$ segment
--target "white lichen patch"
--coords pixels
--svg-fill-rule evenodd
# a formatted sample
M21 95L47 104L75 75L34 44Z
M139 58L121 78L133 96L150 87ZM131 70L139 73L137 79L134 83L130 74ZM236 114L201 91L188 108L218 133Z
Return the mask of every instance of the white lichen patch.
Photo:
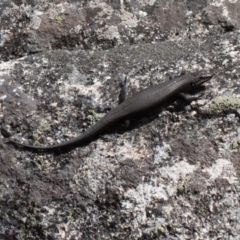
M229 160L225 159L218 159L214 165L212 165L212 167L205 169L204 172L208 172L210 176L210 179L213 181L219 177L224 178L231 184L235 183L237 182L237 178L235 170L233 165Z
M118 145L116 148L117 157L121 157L122 160L129 159L133 159L131 160L137 161L140 159L148 157L150 157L150 152L148 148L144 138L141 138L139 141L137 146L131 142L126 140L124 140L123 144Z
M16 61L15 61L11 60L13 61L3 62L0 64L0 77L4 76L6 73L6 75L9 74L9 73L13 68L16 63Z
M10 30L0 30L0 47L4 46L5 42L10 40L11 36L10 35Z
M73 97L75 96L71 95L72 90L74 93L72 94L77 95L83 95L87 97L91 97L91 100L95 103L99 105L99 101L101 101L101 96L102 92L100 90L102 86L103 88L103 83L98 79L94 79L92 85L86 85L87 80L88 76L78 71L76 67L73 67L73 69L71 73L69 73L68 77L68 81L64 81L60 78L58 82L60 87L60 93L59 97L63 99L69 100L71 101Z
M103 30L102 36L107 38L108 39L119 39L120 37L119 30L118 32L118 27L116 26L109 26L104 32ZM101 31L102 33L102 30Z
M28 29L32 29L37 30L40 26L42 21L41 17L38 16L40 16L44 13L39 11L34 11L34 14L32 16L32 20L29 26L28 25Z
M128 12L125 12L120 15L120 16L122 20L121 26L122 25L123 25L128 28L133 28L137 27L138 23L138 19L132 14Z
M138 224L143 224L147 221L146 214L146 208L159 201L167 201L171 197L176 194L178 186L178 182L185 179L189 175L191 176L195 172L196 166L191 165L185 161L181 161L170 167L165 167L157 169L161 173L161 177L156 180L152 179L151 183L140 183L136 189L129 189L125 194L125 201L123 201L122 205L126 210L135 212L138 216Z
M126 200L122 202L122 211L131 212L135 217L133 221L133 225L134 224L136 228L137 226L145 223L149 221L148 220L146 208L150 205L151 205L152 201L166 201L168 198L167 193L163 187L164 186L156 186L150 185L146 183L142 183L144 184L139 184L139 185L136 189L132 189L128 190L125 194L125 198Z
M178 182L180 178L183 179L188 175L192 174L196 169L196 166L194 165L192 165L187 162L183 160L183 161L178 162L174 165L170 167L161 168L161 177L169 179L171 182L176 183Z
M223 6L223 3L226 1L224 0L214 0L208 5L210 5L214 6L219 7Z
M141 6L148 6L146 5L153 6L155 4L156 0L138 0L139 4L141 4Z
M169 144L163 143L163 146L159 147L161 146L157 146L155 151L154 160L154 164L160 164L160 163L168 158L169 158L169 152L171 148Z

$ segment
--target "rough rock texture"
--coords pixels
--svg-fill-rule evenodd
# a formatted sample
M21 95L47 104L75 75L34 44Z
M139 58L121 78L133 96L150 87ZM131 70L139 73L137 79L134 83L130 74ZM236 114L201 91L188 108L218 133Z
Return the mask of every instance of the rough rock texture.
M0 239L190 239L239 239L240 235L240 94L240 2L232 0L188 0L182 1L172 0L93 1L61 0L54 1L38 0L0 0L0 115L2 136L0 140ZM189 103L177 98L159 107L159 111L132 119L129 129L118 123L107 129L86 146L81 146L66 152L48 153L37 153L17 148L5 142L8 136L22 142L37 145L47 145L61 142L78 135L101 118L108 110L117 104L120 84L124 75L128 73L130 80L130 95L152 84L156 84L184 71L191 72L207 69L215 77L200 90L201 96L198 100Z

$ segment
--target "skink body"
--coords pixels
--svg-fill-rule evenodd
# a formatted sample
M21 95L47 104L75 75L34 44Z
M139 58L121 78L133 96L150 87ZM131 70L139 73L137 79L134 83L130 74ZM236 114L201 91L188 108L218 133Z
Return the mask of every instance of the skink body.
M141 91L130 97L120 104L111 110L100 120L92 126L79 136L62 143L54 145L48 146L33 146L19 143L13 140L9 140L10 143L14 143L22 147L38 151L52 151L70 147L83 144L90 140L108 126L118 121L156 107L158 106L172 96L192 88L201 84L211 79L212 76L210 74L202 73L197 73L193 74L189 73L190 74L185 74L170 80L148 88Z

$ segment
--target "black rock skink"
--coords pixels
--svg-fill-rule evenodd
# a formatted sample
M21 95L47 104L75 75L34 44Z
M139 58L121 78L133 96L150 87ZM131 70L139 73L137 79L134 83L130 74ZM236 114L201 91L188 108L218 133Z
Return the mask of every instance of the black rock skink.
M92 126L79 136L74 138L70 140L59 144L48 146L33 146L19 143L13 140L8 140L8 142L13 143L19 146L38 151L52 151L70 147L83 144L92 139L96 135L100 133L103 129L112 124L120 120L130 116L133 116L138 113L144 112L159 105L172 96L183 92L200 85L212 78L212 76L204 71L199 73L191 73L182 75L176 78L159 84L148 88L141 91L129 98L111 110L100 120Z

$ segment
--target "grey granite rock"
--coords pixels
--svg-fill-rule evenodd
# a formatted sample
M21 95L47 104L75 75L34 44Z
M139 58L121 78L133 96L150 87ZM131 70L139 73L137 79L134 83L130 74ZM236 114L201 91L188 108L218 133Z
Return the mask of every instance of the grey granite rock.
M0 97L1 101L0 178L0 239L235 239L239 239L240 230L239 187L240 172L239 87L240 65L239 1L165 1L141 1L76 1L72 0L58 1L33 0L9 1L2 0L0 4ZM8 136L25 143L45 145L61 142L78 135L97 121L118 102L119 86L124 75L128 73L130 81L130 95L152 84L156 84L184 71L194 72L198 70L210 70L215 77L201 89L202 96L198 100L188 103L178 98L166 103L155 112L131 119L131 127L125 128L122 123L116 123L87 145L62 153L35 153L20 149L5 143Z

